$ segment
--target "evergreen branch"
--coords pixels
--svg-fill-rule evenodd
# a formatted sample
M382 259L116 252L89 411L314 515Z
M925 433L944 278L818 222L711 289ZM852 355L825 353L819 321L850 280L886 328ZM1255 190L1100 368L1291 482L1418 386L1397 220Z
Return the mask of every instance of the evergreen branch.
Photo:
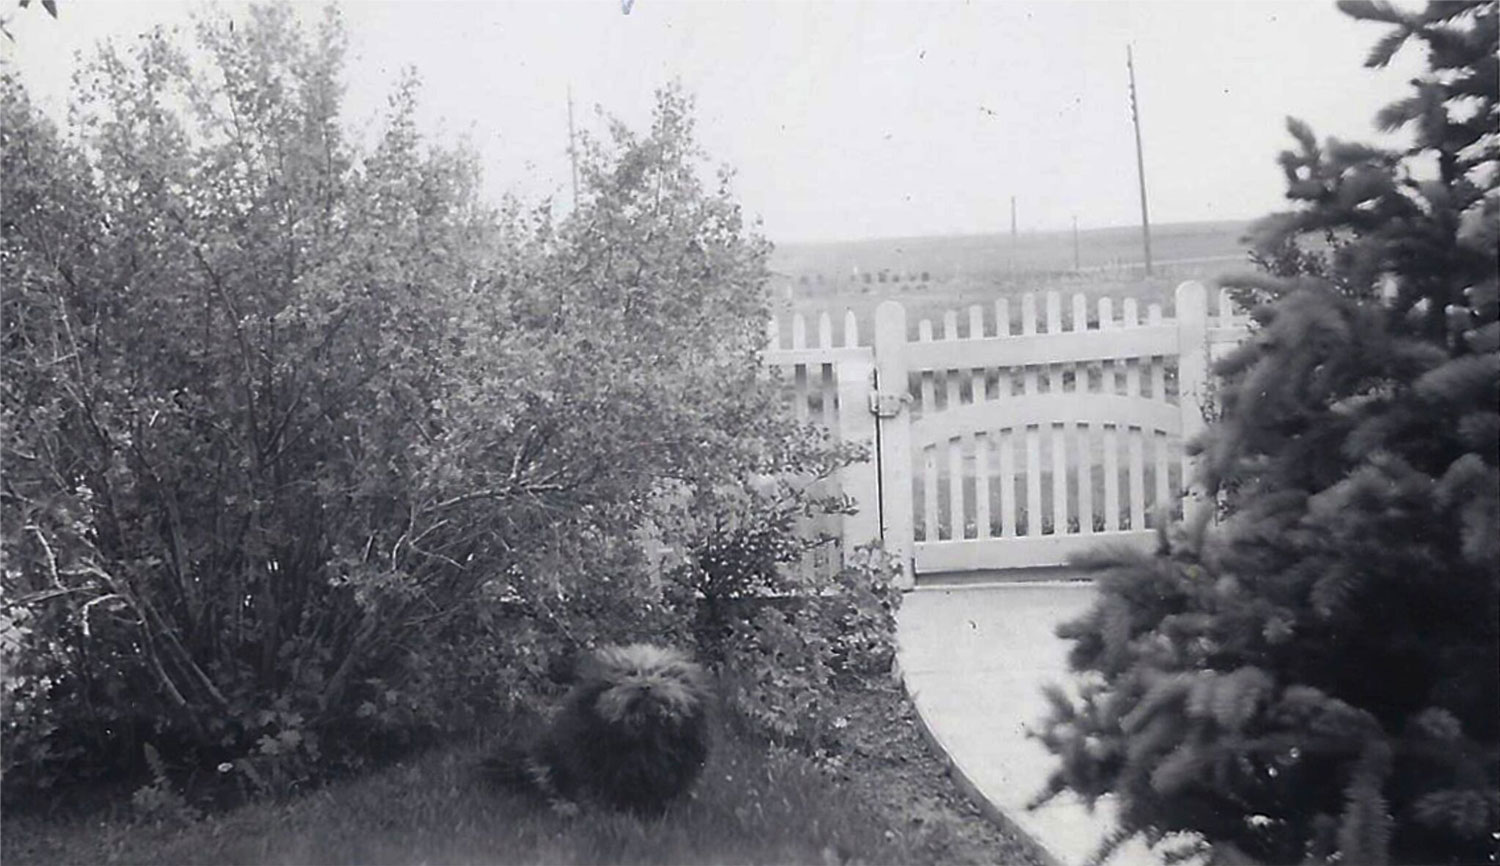
M1338 0L1337 7L1343 13L1359 20L1373 21L1408 26L1412 24L1409 18L1390 3L1383 0Z
M1364 64L1367 68L1383 68L1387 66L1392 58L1406 42L1411 35L1411 30L1401 29L1390 33L1377 42L1365 59Z

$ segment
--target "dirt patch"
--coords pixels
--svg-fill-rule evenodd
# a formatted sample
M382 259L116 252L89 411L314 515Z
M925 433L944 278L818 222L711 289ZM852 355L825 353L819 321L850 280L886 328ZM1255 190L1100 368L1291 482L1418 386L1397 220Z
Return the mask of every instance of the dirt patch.
M894 833L906 834L908 843L923 853L922 863L1005 864L1009 866L1042 866L1045 862L1028 842L991 822L949 776L947 762L930 747L919 727L915 711L901 686L890 684L845 694L840 714L849 722L842 732L843 751L830 761L834 774L882 813Z

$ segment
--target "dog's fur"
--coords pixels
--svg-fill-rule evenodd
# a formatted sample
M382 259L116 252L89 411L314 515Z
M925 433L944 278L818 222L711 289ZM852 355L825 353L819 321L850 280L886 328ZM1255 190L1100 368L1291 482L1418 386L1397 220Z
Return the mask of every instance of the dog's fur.
M707 680L701 667L676 650L645 644L602 647L579 665L577 680L551 723L535 736L510 739L486 763L493 777L514 787L528 787L541 792L561 808L584 799L639 814L656 814L689 790L702 771L709 749Z

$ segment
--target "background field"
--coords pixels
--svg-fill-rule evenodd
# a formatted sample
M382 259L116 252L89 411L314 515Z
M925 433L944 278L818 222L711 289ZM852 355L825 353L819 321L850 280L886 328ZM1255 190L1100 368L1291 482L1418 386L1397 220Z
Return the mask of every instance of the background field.
M912 329L921 318L941 319L942 312L1032 292L1059 291L1068 296L1081 292L1093 302L1100 297L1124 298L1133 296L1143 305L1160 302L1170 316L1172 290L1185 279L1211 282L1223 274L1250 268L1243 237L1250 225L1243 221L1170 224L1152 227L1153 274L1145 275L1139 227L1121 227L1079 231L1078 269L1074 269L1073 235L1070 231L1021 233L1013 240L1009 234L912 238L778 245L771 258L773 304L781 323L782 341L790 339L790 311L814 315L826 309L834 314L835 338L842 340L842 312L853 309L866 340L874 309L882 300L895 299L905 304ZM815 332L815 320L808 321L810 335Z

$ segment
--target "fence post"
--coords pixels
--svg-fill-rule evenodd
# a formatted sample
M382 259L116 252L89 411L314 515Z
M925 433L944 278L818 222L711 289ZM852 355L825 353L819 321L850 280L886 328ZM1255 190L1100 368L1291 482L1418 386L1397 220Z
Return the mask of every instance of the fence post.
M876 418L869 410L869 396L873 389L874 365L866 361L845 361L836 365L839 439L845 443L865 443L870 450L869 460L844 466L839 472L839 481L842 493L854 499L859 512L852 515L844 515L841 521L842 552L846 559L855 548L880 539L878 457L875 450Z
M880 531L886 550L898 557L902 567L900 583L903 588L914 587L913 547L911 420L905 397L908 393L908 373L904 349L907 341L906 311L899 302L888 300L880 303L875 312L874 350L878 393L887 398L889 408L878 420L879 465L881 498Z
M1176 287L1175 298L1179 356L1178 377L1179 403L1182 442L1184 446L1182 473L1184 522L1193 525L1203 509L1210 506L1198 474L1199 458L1188 456L1187 445L1206 429L1210 357L1208 349L1208 311L1207 290L1201 282L1187 281Z

